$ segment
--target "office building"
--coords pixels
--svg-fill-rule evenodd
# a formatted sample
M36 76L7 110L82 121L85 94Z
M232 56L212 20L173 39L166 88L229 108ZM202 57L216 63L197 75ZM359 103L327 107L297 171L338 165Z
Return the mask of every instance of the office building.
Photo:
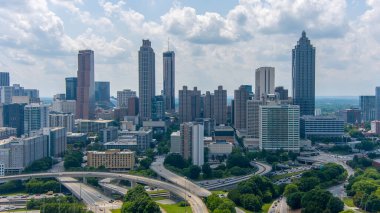
M33 104L26 105L24 108L24 133L27 134L31 132L32 131L39 130L45 127L49 127L49 110L48 106L40 104L32 103Z
M214 115L212 118L216 119L215 120L216 125L226 124L227 122L227 91L223 89L223 87L222 86L218 86L218 89L214 91L214 109L213 111Z
M359 96L359 104L362 114L362 121L364 122L368 122L372 121L376 119L376 96Z
M293 104L300 106L300 115L314 115L315 109L315 57L316 51L310 42L310 40L306 36L306 34L303 30L302 35L295 47L292 51L292 78L293 90L292 88L293 96Z
M128 99L128 110L127 115L130 116L137 116L139 112L139 98L137 97L132 97Z
M60 93L59 94L55 94L53 97L53 101L60 100L66 100L66 94Z
M123 131L119 132L119 138L122 137L130 135L131 136L135 136L137 139L137 149L142 152L144 152L148 149L149 149L153 139L153 131L150 129L141 129L137 131Z
M13 136L16 137L17 135L17 130L16 128L6 127L0 127L0 140L6 139Z
M235 142L235 133L234 129L230 126L226 126L220 125L222 126L215 126L214 130L214 134L213 136L215 141L225 141L233 143Z
M345 124L343 119L340 119L336 117L324 116L302 116L300 120L300 134L301 138L308 139L309 139L317 137L319 138L324 137L342 137L344 134L344 126Z
M151 42L148 40L143 40L143 43L138 53L139 55L139 62L138 66L139 72L139 115L142 120L147 120L151 119L152 107L152 100L155 95L155 54L151 46Z
M0 163L0 177L6 176L5 175L5 164L1 162Z
M110 101L110 82L101 82L97 81L96 83L95 81L95 101L101 103L109 103Z
M125 89L121 91L117 91L117 97L118 107L121 108L128 107L128 100L131 98L135 98L136 96L136 92L129 89Z
M260 124L259 119L259 110L261 105L264 105L265 102L261 100L248 100L247 103L247 135L253 138L259 138L259 128Z
M79 119L93 119L95 116L95 87L94 74L95 76L94 69L94 51L90 50L80 50L78 54L78 60L77 83L77 90L76 111L75 116Z
M46 128L43 128L43 135L46 135L48 138L48 156L55 157L62 157L64 154L67 148L67 132L65 127L50 127Z
M277 96L279 100L287 100L289 99L288 94L288 90L283 87L284 86L280 86L275 88L275 93Z
M258 100L262 100L266 98L268 94L274 94L275 80L275 68L273 67L261 67L257 69L256 68L255 77L255 99Z
M11 104L12 102L13 91L13 87L11 86L2 86L1 89L0 95L1 99L1 103L4 104Z
M247 102L249 99L249 93L246 88L243 85L239 87L239 89L234 91L234 127L239 130L242 129L246 129L247 121L246 122L247 114Z
M378 120L373 120L375 121L371 121L371 132L378 135L380 134L380 121Z
M58 100L54 100L51 107L51 111L52 111L60 113L69 113L75 115L76 111L76 101L74 100L60 100L56 99Z
M380 120L380 87L376 87L375 92L375 97L376 95L375 99L376 103L375 102L376 114L375 112L376 116L376 120Z
M123 135L119 137L115 140L110 142L105 143L102 145L106 148L104 149L112 149L127 150L138 151L137 144L137 136L133 135Z
M190 158L191 158L193 162L192 161L193 165L203 166L204 162L204 134L203 125L190 122L186 122L181 124L180 127L181 146L182 146L181 154L186 160Z
M81 119L76 121L78 125L78 132L83 133L99 133L101 129L103 129L113 125L113 120L89 120Z
M176 153L181 154L183 147L182 147L180 131L176 131L178 132L172 132L170 139L170 152L172 153Z
M217 141L209 143L207 146L209 150L209 157L225 156L226 157L230 154L231 154L233 148L233 144L229 142L221 140L219 141Z
M25 96L29 97L31 103L40 103L39 92L39 90L35 89L24 89L24 94L22 95L18 95L21 96ZM14 94L13 96L15 96Z
M10 79L9 72L0 72L0 86L10 86Z
M77 98L77 77L69 77L65 79L66 85L66 100L76 100Z
M152 120L162 120L165 116L165 108L166 110L165 103L165 97L161 95L157 96L154 96L153 100L152 101Z
M49 115L49 127L63 127L65 128L67 132L73 132L74 124L74 115L70 113L66 113L50 112Z
M118 137L118 127L112 126L110 126L101 130L100 131L99 138L99 142L104 143L110 142L116 140Z
M299 124L300 116L300 110L299 106L293 105L264 105L260 106L259 117L260 122L259 139L259 146L261 150L273 151L283 149L283 150L299 152L300 148L300 133L299 135L300 128Z
M25 104L6 104L8 105L4 105L0 108L2 108L2 122L4 127L9 127L16 128L17 130L17 137L20 137L23 133L24 135L24 108Z
M201 96L201 91L197 90L197 86L196 88L195 86L193 90L188 90L187 86L183 86L183 90L179 90L179 119L180 123L193 121L197 118L201 118L201 100L200 102Z
M165 102L166 110L172 112L176 111L175 110L175 55L174 51L168 51L163 53L163 94L165 98Z
M349 108L351 109L347 109L339 111L337 116L344 120L346 122L344 123L353 124L357 124L361 123L362 119L362 114L360 109L358 108Z
M215 125L216 127L215 122L215 120L210 118L198 118L200 119L196 119L195 122L203 125L204 127L204 136L208 137L212 137L214 135Z
M203 117L206 118L212 118L213 120L214 114L214 94L213 94L208 91L206 91L206 93L203 97Z
M107 150L105 151L91 151L87 152L87 163L89 167L97 168L101 166L103 166L107 169L114 170L132 170L135 164L135 153L131 151L127 150L123 151L117 150Z
M87 140L87 135L89 134L85 133L79 133L67 132L67 144L71 144L80 143L84 145L86 144Z

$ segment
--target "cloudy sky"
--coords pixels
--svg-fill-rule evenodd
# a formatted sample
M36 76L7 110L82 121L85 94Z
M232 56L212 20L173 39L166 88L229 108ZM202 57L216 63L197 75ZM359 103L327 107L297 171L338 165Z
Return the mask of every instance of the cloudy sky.
M374 94L374 86L380 85L380 0L218 0L129 0L119 1L97 0L0 0L0 71L11 72L11 83L19 83L25 87L39 89L41 96L45 97L64 92L65 85L64 78L76 75L78 50L91 48L95 51L95 80L111 81L111 94L116 94L117 89L138 89L137 52L144 38L149 38L156 53L156 83L157 91L162 90L162 52L167 50L167 42L170 38L170 49L176 51L176 90L186 84L191 87L198 86L202 91L213 90L222 84L228 91L230 96L240 84L254 84L254 70L261 66L274 66L276 70L276 85L291 88L291 51L304 29L317 50L316 85L316 94L322 96Z

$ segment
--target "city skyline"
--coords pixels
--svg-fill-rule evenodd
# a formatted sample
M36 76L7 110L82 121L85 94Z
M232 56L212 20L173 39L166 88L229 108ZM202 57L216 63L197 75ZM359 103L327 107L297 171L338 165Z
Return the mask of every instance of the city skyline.
M318 49L316 57L316 96L337 95L374 95L373 87L377 86L376 78L370 76L375 73L377 65L377 41L375 37L376 27L372 27L377 20L376 11L380 8L377 2L339 1L329 2L321 2L321 9L312 9L313 5L302 1L300 8L290 8L289 2L279 3L260 1L255 3L231 1L221 3L217 9L212 9L212 0L202 5L199 1L156 4L151 2L137 5L135 1L113 3L104 1L96 2L82 2L38 1L33 8L28 2L17 10L10 4L5 3L0 19L6 24L18 23L8 32L4 32L0 44L6 49L0 56L0 69L11 74L11 83L17 82L28 87L40 89L42 98L61 92L65 89L63 78L75 76L75 52L82 49L92 48L95 53L95 65L97 69L95 80L111 81L111 94L115 96L116 92L125 89L137 90L137 51L142 38L151 39L153 48L158 55L167 50L167 38L170 37L170 49L177 53L176 67L178 71L175 88L181 88L184 84L190 87L197 86L201 91L211 90L222 84L230 97L240 84L254 84L254 70L262 66L273 66L276 70L276 85L283 86L291 91L291 50L303 29ZM8 16L15 13L22 14L21 18L34 17L33 22L24 19L29 27L20 26L18 18ZM260 17L266 18L258 12L260 8L264 8L264 3L268 3L266 11L274 15L260 22ZM162 76L162 60L156 59L156 76ZM162 89L162 78L156 78L156 92ZM301 8L312 8L310 17L300 12ZM358 79L367 81L362 87L354 88L347 85L358 85ZM140 5L145 5L149 10L156 10L151 14L143 11ZM322 18L335 16L336 22L330 23ZM284 15L290 10L294 10L294 17L289 18ZM357 70L364 66L368 68L365 75ZM224 78L232 71L237 74L230 78ZM37 19L35 14L41 14L46 20ZM28 78L29 73L40 77L35 79ZM125 26L126 30L118 30L115 26ZM18 31L25 32L25 37L19 36ZM333 82L337 77L341 77L341 82ZM202 18L211 21L207 24L202 22ZM290 27L283 30L282 25ZM355 57L359 53L364 57ZM341 49L346 50L341 55ZM39 84L40 80L46 83Z

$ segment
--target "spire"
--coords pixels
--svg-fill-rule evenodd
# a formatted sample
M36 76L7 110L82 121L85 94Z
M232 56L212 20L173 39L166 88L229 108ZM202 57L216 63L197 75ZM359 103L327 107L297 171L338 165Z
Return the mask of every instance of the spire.
M306 33L303 29L302 33L302 37L306 37Z
M169 42L170 38L168 36L168 44L167 42L168 46L168 52L170 50L169 46Z

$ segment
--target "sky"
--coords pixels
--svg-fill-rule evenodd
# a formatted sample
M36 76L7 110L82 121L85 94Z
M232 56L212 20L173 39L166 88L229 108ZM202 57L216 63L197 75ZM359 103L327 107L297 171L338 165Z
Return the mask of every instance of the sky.
M196 86L203 92L216 90L219 84L227 89L229 95L242 84L254 84L254 70L262 65L275 67L275 86L284 86L291 91L291 52L304 30L316 49L316 96L341 96L374 95L375 87L380 85L380 0L197 0L128 0L120 1L96 0L0 0L0 71L11 73L11 84L17 83L27 88L35 88L40 90L40 96L46 97L65 92L65 77L76 76L78 51L82 49L92 49L95 53L95 81L111 81L111 95L116 95L116 91L124 89L138 90L138 50L142 43L142 39L150 39L156 56L156 91L162 91L162 52L170 49L176 52L176 91L186 84L189 88Z

